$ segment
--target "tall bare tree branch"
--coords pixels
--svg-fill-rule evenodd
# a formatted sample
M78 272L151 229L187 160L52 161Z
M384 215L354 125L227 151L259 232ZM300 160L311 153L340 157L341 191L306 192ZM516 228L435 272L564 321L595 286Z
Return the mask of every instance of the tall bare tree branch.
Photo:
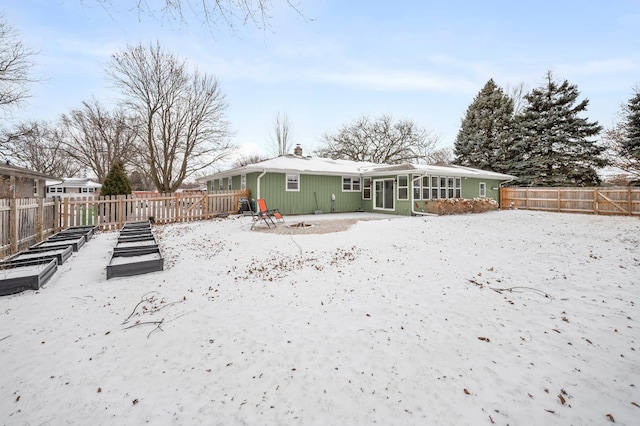
M158 42L148 47L141 45L129 46L121 52L114 55L107 73L116 86L122 91L124 105L140 122L139 151L147 172L159 192L174 192L184 180L199 171L227 157L234 147L229 140L230 132L226 116L227 105L217 79L207 74L189 71L186 63L175 56L162 50Z
M65 146L69 157L74 159L95 174L99 182L103 182L114 162L121 162L126 165L135 165L138 154L137 145L138 123L122 109L110 111L100 104L98 100L93 99L89 101L84 101L81 108L62 115L61 120L65 135Z
M336 134L325 134L322 138L323 146L315 152L318 156L329 158L392 164L409 163L427 163L432 161L431 155L438 141L439 137L409 120L400 120L396 121L389 115L383 115L375 119L364 116L349 124L343 126Z
M0 14L0 111L7 111L10 107L17 106L29 96L28 87L30 84L37 81L29 75L33 65L32 58L36 53L28 47L24 45L15 29L11 27L2 14Z

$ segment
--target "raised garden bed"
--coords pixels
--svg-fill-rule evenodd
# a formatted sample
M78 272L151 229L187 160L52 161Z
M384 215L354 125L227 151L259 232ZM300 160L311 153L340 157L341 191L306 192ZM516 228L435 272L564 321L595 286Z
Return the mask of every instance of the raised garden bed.
M86 241L84 236L73 236L75 237L64 239L66 238L50 238L42 242L36 244L30 247L30 249L35 248L46 248L50 249L55 248L66 247L70 246L75 253L82 247L83 247Z
M68 228L54 235L54 236L63 236L72 235L83 236L87 242L94 236L96 229L97 231L97 226L81 226L79 227L74 227Z
M17 293L28 289L37 290L50 279L57 269L57 261L54 257L44 260L11 260L0 262L0 295L7 295Z
M32 248L28 250L20 252L6 259L7 261L18 260L38 260L42 261L46 259L55 258L57 261L58 265L62 265L71 255L73 251L71 246L65 246L67 247L51 248Z
M145 246L130 247L125 249L121 248L115 248L109 264L107 267L107 279L118 277L130 276L159 271L163 271L163 266L164 260L157 245Z
M152 232L150 222L139 222L135 223L125 224L119 233L118 240L107 268L107 280L112 278L137 275L151 272L162 271L164 266L164 261Z

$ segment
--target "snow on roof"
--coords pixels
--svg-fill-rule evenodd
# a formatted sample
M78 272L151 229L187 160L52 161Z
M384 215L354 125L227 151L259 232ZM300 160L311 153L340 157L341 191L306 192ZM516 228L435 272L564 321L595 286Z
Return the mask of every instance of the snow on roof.
M384 175L390 172L404 172L418 174L440 175L466 177L474 177L503 180L512 180L515 176L454 165L427 165L403 164L394 165L346 160L338 160L323 158L302 157L293 155L287 155L224 171L196 179L200 182L205 182L212 179L222 178L246 173L267 171L272 172L290 172L329 175Z
M52 181L46 180L46 186L53 186L76 187L97 188L101 188L102 185L98 183L92 181L88 178L61 178L62 182L60 180L56 181Z

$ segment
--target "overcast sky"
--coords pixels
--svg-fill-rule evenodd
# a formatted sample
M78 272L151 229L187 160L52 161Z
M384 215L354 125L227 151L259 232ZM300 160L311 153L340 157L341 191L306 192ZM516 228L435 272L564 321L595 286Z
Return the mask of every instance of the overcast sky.
M239 26L234 34L224 26L213 33L191 18L188 27L174 21L141 15L131 8L132 1L114 0L110 8L101 7L97 0L0 0L5 17L29 46L38 51L34 75L43 81L32 86L32 99L19 111L14 111L13 119L53 119L94 96L109 105L118 95L106 79L104 69L111 55L131 44L159 42L164 49L186 60L190 65L218 77L229 104L228 117L235 132L234 141L248 152L271 155L269 139L277 112L287 112L292 123L294 140L309 154L319 145L320 137L365 114L376 116L384 113L414 121L441 136L440 147L452 146L466 109L490 77L505 89L523 83L528 90L541 84L548 69L560 80L570 80L590 102L586 117L608 127L615 121L620 105L629 99L640 80L640 0L539 0L534 2L491 0L458 1L299 0L304 19L280 0L273 0L271 31Z

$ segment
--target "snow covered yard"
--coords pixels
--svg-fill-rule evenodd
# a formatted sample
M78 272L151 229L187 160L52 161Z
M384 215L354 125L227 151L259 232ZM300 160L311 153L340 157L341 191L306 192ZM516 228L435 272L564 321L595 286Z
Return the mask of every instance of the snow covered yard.
M636 218L502 211L473 215L413 218L361 214L351 217L378 219L359 222L343 232L316 234L249 231L250 217L154 227L166 262L163 272L106 281L105 270L117 233L100 233L62 265L43 289L0 298L0 414L3 425L73 424L446 424L637 424L640 413L640 300L640 220ZM288 217L289 222L335 220L335 215Z

